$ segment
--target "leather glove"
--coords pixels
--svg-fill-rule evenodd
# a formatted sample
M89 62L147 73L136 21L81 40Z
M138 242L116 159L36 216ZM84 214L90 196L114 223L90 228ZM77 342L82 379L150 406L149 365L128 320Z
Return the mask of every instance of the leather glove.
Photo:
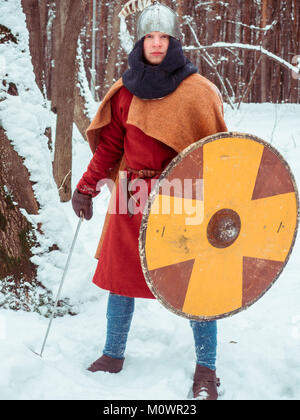
M81 210L83 213L83 215L86 220L90 220L91 219L93 215L93 211L92 198L90 195L83 194L81 193L76 189L73 194L72 199L72 206L74 211L78 217L81 217Z

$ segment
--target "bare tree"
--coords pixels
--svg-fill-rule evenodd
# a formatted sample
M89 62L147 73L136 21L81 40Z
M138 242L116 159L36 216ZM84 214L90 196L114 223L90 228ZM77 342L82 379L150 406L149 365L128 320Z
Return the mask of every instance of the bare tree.
M16 309L28 309L30 304L30 294L32 289L36 283L36 267L30 260L32 253L32 248L35 244L35 230L24 215L23 208L30 214L38 214L39 204L35 197L30 179L30 175L23 163L22 159L14 149L3 128L0 123L0 245L0 293L2 293L1 306ZM18 96L18 86L13 81L7 82L4 75L0 88L4 94L1 99L4 102L9 95ZM0 24L0 44L7 43L13 48L18 43L17 39L6 26Z
M76 71L76 54L80 30L82 26L84 13L85 3L83 0L76 2L68 0L68 8L66 8L66 2L59 2L61 23L60 21L60 29L63 33L59 48L58 59L55 64L55 70L56 74L55 81L57 122L56 127L55 151L53 168L54 174L54 178L58 187L61 201L68 201L71 197L71 181L72 159L72 138L74 115L75 84L76 78L75 69Z
M121 8L116 6L112 1L108 7L108 17L109 21L107 27L107 35L109 40L109 44L107 58L105 84L104 88L109 89L112 84L115 80L115 69L118 63L117 61L118 55L118 50L120 47L120 42L118 37L119 31L119 19L118 14Z
M66 0L22 0L22 6L24 11L29 32L30 50L37 83L41 91L51 102L51 108L57 115L56 138L54 142L51 136L50 127L47 132L50 144L55 143L55 152L53 167L54 177L59 190L61 201L67 201L71 198L72 133L73 121L77 124L80 131L83 135L90 121L84 112L85 106L85 99L81 97L78 85L76 58L77 44L80 32L84 22L85 12L87 4L85 0L76 1Z
M42 93L43 91L43 52L44 50L42 32L41 28L40 7L39 3L35 0L22 0L22 4L23 10L26 16L26 21L28 29L31 35L29 39L29 43L32 60L36 78L36 82Z
M23 214L21 213L20 208L24 208L29 214L37 214L38 210L38 204L34 196L28 172L24 166L21 158L14 150L3 129L0 126L0 152L1 156L0 167L0 253L0 278L4 279L14 287L24 280L30 284L34 281L36 273L36 267L30 262L31 248L33 240L32 233L32 228ZM17 178L14 174L18 174ZM15 205L16 201L19 205Z
M263 56L261 60L261 101L266 103L267 99L267 61L266 56ZM268 22L267 16L268 0L262 0L261 25L263 29L267 24L267 20ZM262 46L265 46L263 37L263 33L262 36Z

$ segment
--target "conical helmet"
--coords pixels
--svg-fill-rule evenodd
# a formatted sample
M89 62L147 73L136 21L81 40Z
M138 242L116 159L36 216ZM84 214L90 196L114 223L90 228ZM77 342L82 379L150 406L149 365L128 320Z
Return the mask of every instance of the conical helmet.
M137 28L137 34L138 40L147 34L151 32L156 31L162 32L179 40L181 36L179 25L176 14L173 10L166 6L158 3L145 8L140 15L138 19Z

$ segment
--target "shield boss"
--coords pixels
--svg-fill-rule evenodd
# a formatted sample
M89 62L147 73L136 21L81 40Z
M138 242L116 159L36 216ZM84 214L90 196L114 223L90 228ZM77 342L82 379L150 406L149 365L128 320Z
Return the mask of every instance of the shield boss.
M295 240L298 223L298 193L292 173L282 156L268 143L252 135L239 133L219 133L191 145L174 158L163 173L150 194L144 213L140 230L139 246L142 269L148 286L157 299L168 309L183 317L198 320L211 320L226 317L249 307L267 291L279 276L288 260Z

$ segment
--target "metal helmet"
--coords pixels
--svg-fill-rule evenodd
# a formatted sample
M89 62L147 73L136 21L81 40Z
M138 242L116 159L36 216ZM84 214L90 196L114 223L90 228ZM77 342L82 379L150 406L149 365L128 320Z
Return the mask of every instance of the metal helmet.
M158 3L145 8L140 15L138 19L137 28L137 34L138 40L145 36L147 34L151 32L156 31L162 32L179 40L180 40L181 34L176 14L173 10L166 6Z

